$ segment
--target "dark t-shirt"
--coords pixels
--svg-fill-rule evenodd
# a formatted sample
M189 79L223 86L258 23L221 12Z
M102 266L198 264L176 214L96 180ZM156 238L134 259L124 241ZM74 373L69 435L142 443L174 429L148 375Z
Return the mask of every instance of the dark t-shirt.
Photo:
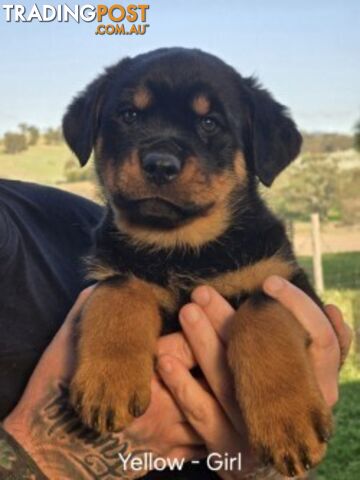
M103 209L96 204L80 197L57 189L16 181L0 180L0 420L4 417L16 404L41 354L60 326L78 294L86 286L82 258L90 248L92 231L100 219Z

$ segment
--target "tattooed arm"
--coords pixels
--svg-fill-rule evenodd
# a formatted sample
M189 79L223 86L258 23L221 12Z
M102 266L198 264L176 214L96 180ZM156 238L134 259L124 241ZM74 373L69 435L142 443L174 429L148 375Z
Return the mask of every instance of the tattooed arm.
M41 358L18 405L3 423L4 431L0 437L0 479L33 480L48 478L52 480L68 479L79 480L98 480L133 479L144 475L146 470L132 471L129 465L120 460L129 455L139 457L150 452L155 456L190 459L204 456L203 444L186 421L168 392L155 377L152 386L152 402L145 415L135 420L129 428L122 432L101 436L82 425L75 414L68 405L66 385L72 371L74 349L72 335L74 320L90 292L81 295L64 324ZM170 339L172 351L177 348L175 338Z
M102 436L83 426L67 405L67 390L64 386L60 385L48 390L48 394L43 397L42 405L38 405L34 410L25 429L23 423L10 417L4 422L4 426L13 437L5 437L7 431L3 431L3 437L4 444L0 443L1 455L0 465L6 473L6 464L11 472L16 472L16 479L60 479L64 478L83 479L129 479L144 475L146 471L136 472L128 471L120 460L120 454L126 457L129 453L138 457L145 452L141 449L137 448L130 438L126 438L126 434L114 434ZM19 442L27 450L28 454L20 447ZM17 438L19 443L15 443L14 438Z
M46 480L46 478L32 459L20 445L16 442L14 438L10 435L0 426L0 479L5 479L14 478L16 472L16 480Z

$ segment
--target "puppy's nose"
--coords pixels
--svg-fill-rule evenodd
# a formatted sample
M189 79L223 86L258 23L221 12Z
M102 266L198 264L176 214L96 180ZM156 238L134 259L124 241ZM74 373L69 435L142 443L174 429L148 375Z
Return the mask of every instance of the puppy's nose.
M182 165L181 160L174 155L169 153L156 152L152 152L145 155L142 160L142 167L148 177L154 182L158 184L166 183L172 181L180 173Z

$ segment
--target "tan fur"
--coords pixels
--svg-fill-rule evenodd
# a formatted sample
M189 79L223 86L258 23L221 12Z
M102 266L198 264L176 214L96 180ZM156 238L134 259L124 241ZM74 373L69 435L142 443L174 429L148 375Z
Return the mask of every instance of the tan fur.
M90 257L84 261L87 266L87 278L101 282L112 279L116 277L121 277L122 273L118 270L109 265L108 265ZM154 283L146 282L146 287L151 290L157 301L160 307L169 312L173 312L176 310L178 298L175 292L164 288Z
M308 336L305 330L289 311L276 302L254 305L248 299L236 313L231 332L228 353L229 363L234 374L237 398L241 406L248 429L251 443L259 452L263 449L271 454L276 468L285 475L289 474L284 467L284 455L289 455L293 458L298 474L306 473L299 457L301 449L307 449L309 459L313 465L317 464L325 455L326 445L319 440L313 424L314 418L325 432L331 432L331 413L325 402L319 389L307 351Z
M85 264L87 273L86 278L88 279L95 280L99 282L107 280L115 277L120 275L119 271L111 266L103 263L92 257L89 257L84 259Z
M229 224L229 215L228 208L223 204L211 209L206 216L200 217L187 224L170 231L159 232L132 225L121 214L117 214L116 221L118 228L130 235L130 241L135 245L145 245L153 247L155 250L161 248L171 249L175 247L180 247L197 249L207 242L213 240L222 234L227 228Z
M246 166L244 155L241 151L237 151L234 158L234 169L239 181L244 184L245 183L247 179L247 175Z
M150 91L145 87L141 87L136 90L136 91L133 98L134 105L137 109L141 110L145 110L146 108L150 107L152 99Z
M217 277L210 279L206 282L224 296L231 297L242 292L247 293L260 289L265 279L271 275L278 275L284 278L289 279L295 271L297 267L291 264L277 255L275 255L269 258L261 260L254 264L245 267L239 270L218 275Z
M208 176L200 170L199 161L194 157L190 157L186 160L184 169L176 180L165 186L161 190L155 185L149 184L145 178L141 169L138 152L134 151L117 171L112 165L107 167L104 177L108 183L107 187L111 193L118 189L124 194L131 198L145 198L156 197L175 202L179 205L191 202L204 206L214 204L204 216L171 231L156 232L152 229L148 229L129 224L122 212L113 207L116 215L116 222L119 228L130 236L133 243L141 245L145 244L158 248L171 248L178 246L197 248L221 235L229 225L231 213L231 208L228 204L229 195L236 185L238 180L231 171L226 171L220 174Z
M93 425L93 414L98 409L97 429L102 432L107 431L107 416L113 411L114 427L119 428L128 425L134 417L145 411L150 401L150 383L153 372L153 361L156 350L156 344L161 325L158 302L153 290L147 283L132 276L127 282L121 283L100 284L93 293L86 304L81 315L77 368L70 387L72 403L81 410L81 416L86 424Z
M202 171L199 159L193 156L188 157L185 161L185 165L180 174L176 179L167 185L163 185L160 190L158 186L148 182L141 168L139 156L137 151L133 151L130 155L119 168L110 167L104 179L115 179L115 183L110 185L111 191L118 189L124 194L129 197L138 198L157 197L172 201L179 204L184 203L193 202L199 205L206 205L217 200L223 201L238 182L232 171L226 171L219 174L209 175Z
M235 187L246 183L246 171L245 162L242 152L238 151L234 159L234 171L229 170L216 174L210 175L202 171L201 164L198 158L191 156L187 158L180 175L172 182L163 186L160 191L158 186L148 182L141 168L138 152L134 150L120 167L115 167L111 161L104 162L102 177L106 196L111 204L111 194L119 190L129 198L148 198L155 197L174 202L180 206L192 202L205 208L213 205L204 216L170 231L157 232L153 230L129 224L124 214L113 206L115 213L117 226L131 237L133 243L139 245L149 245L156 249L161 248L187 247L198 248L207 242L214 240L223 233L229 225L233 206L230 202L230 195Z
M210 101L205 95L201 94L194 99L192 103L192 107L195 113L200 116L203 116L208 114L210 110Z
M223 296L230 298L237 295L246 294L262 289L262 285L266 278L272 275L278 275L284 278L290 279L298 267L290 263L281 257L281 251L278 254L253 264L234 271L223 273L210 277L201 277L194 275L184 274L178 273L170 275L169 282L169 288L173 291L180 289L193 289L198 286L203 285L208 285L214 288Z

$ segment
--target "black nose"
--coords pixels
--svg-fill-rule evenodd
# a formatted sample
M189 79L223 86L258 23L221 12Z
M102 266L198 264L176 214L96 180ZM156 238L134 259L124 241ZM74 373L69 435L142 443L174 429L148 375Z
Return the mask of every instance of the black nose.
M142 167L148 177L154 182L158 184L166 183L171 181L178 175L181 170L182 165L181 160L174 155L169 153L156 152L152 152L145 155L142 160Z

